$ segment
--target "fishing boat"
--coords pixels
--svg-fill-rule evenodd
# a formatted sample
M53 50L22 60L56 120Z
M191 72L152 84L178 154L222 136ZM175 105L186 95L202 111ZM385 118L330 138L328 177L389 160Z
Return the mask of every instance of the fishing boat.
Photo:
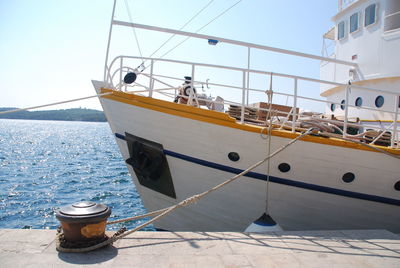
M398 116L400 103L400 2L396 0L339 0L338 13L333 17L334 27L325 33L323 55L316 55L208 35L134 23L114 19L115 2L112 18L103 81L93 81L107 119L136 187L147 210L154 211L176 204L191 196L207 190L241 172L307 131L311 132L241 178L191 205L183 207L154 223L156 228L173 231L242 231L266 212L285 230L380 229L400 232L400 153ZM109 50L113 27L127 27L194 39L209 47L222 45L244 48L247 53L247 66L241 67L206 62L124 55L109 59ZM289 57L303 58L320 63L320 78L313 78L252 67L250 56L266 52ZM299 87L301 83L316 84L323 98L319 99L300 94ZM325 111L317 112L303 105L304 101L323 104ZM284 79L290 87L289 92L280 90L277 81ZM212 88L213 95L205 94L202 90Z

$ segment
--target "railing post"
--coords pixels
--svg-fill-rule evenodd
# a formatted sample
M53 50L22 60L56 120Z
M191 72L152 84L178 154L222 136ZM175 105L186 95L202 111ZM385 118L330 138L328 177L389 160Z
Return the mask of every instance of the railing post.
M149 80L150 78L149 85L149 97L152 97L153 93L154 82L153 77L153 59L151 59L150 71L150 75Z
M121 57L120 60L120 74L119 81L118 86L119 84L119 89L121 92L122 88L122 76L123 68L122 70L123 66L123 57Z
M189 98L187 104L188 105L192 105L193 103L193 99L194 99L198 107L199 105L196 95L195 97L194 86L194 82L195 70L195 66L196 65L192 64L191 80L190 85L190 91Z
M397 146L398 148L399 144L397 137L398 129L397 131L398 123L398 119L399 105L399 101L400 95L396 95L395 104L395 112L394 119L393 130L391 142L391 147L393 148L395 147L395 143L397 140Z
M292 131L294 134L295 130L295 125L297 118L297 94L298 82L297 78L294 78L294 93L293 108L292 127Z
M246 85L246 71L243 71L243 76L242 80L243 80L242 86L243 84L242 93L242 99L241 116L241 124L244 124L245 105L245 99L246 95L245 93L246 89L245 91Z
M248 47L248 57L247 72L247 83L246 83L247 85L246 90L247 88L246 104L248 107L249 103L249 75L250 71L249 73L250 67L250 47Z
M112 31L114 17L116 4L116 0L114 0L112 14L111 18L109 34L108 39L106 55L105 61L104 76L104 82L106 82L107 74L108 59L110 47Z
M346 137L347 131L348 116L349 100L349 94L351 86L351 82L349 80L349 83L347 87L346 86L345 99L345 112L343 128L343 137Z

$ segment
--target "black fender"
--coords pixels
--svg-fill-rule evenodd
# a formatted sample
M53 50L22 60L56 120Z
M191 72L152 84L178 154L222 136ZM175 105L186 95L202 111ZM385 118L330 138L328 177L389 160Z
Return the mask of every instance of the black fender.
M129 153L129 157L125 162L132 167L140 184L146 187L171 197L176 198L174 187L169 167L162 145L158 143L126 133L125 132Z

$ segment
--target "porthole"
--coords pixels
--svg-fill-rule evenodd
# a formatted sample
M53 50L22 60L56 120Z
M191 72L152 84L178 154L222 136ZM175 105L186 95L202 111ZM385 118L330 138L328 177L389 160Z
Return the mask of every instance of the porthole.
M239 154L236 152L231 152L228 154L228 158L232 161L237 162L240 158Z
M360 107L362 106L362 98L360 97L358 97L355 102L355 106Z
M341 103L340 108L343 110L345 110L345 100L342 100Z
M382 107L384 103L384 97L380 95L377 97L376 96L375 102L375 106L378 108Z
M333 102L330 107L331 111L334 112L336 108L336 106Z
M285 163L280 163L282 164L279 164L278 168L281 172L285 173L289 171L290 171L291 168L289 164Z
M354 173L350 172L346 173L345 173L342 178L343 181L347 183L348 183L352 182L355 178L355 177Z
M394 188L395 190L400 191L400 181L399 181L395 183Z

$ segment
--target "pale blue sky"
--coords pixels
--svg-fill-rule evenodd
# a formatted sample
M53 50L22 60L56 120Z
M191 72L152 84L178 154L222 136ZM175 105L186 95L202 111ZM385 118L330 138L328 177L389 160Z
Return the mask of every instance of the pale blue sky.
M26 107L92 95L94 91L91 84L91 79L102 79L108 31L113 0L0 0L0 107ZM322 36L332 25L331 18L337 11L337 0L282 0L278 1L266 0L243 0L225 15L205 28L199 33L206 34L320 55L322 46ZM134 22L170 28L178 29L211 0L140 0L128 0ZM252 63L253 67L265 67L269 70L315 77L319 75L318 62L283 58L276 54L269 54L265 57L257 57L256 52ZM225 9L238 1L236 0L215 0L201 15L183 30L195 31ZM226 63L246 67L246 51L232 49L233 53L225 53L209 52L208 59L226 61ZM113 43L113 49L129 50L130 54L138 54L135 42L130 31L126 29L116 33L117 40ZM154 38L138 30L138 35L144 57L149 56L167 37ZM187 42L179 49L170 54L167 58L175 57L185 59L193 55L193 60L201 61L202 53L193 53L196 49L196 43ZM93 100L60 106L54 108L81 107L100 109L99 101ZM119 0L117 10L116 19L129 21L123 0ZM123 33L129 37L124 41L120 38ZM310 95L315 97L319 94L314 90ZM171 45L176 44L177 38Z

